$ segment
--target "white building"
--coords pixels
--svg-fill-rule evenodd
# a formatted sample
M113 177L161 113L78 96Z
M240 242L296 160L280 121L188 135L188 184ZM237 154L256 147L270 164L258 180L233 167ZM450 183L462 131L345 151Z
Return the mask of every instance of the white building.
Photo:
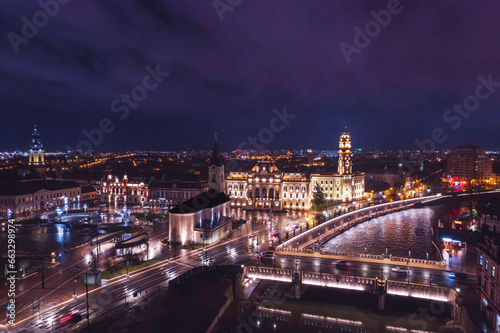
M225 191L231 199L232 206L250 210L281 210L285 209L302 210L309 210L317 185L321 188L326 200L338 202L350 202L363 199L365 192L364 174L352 172L352 162L351 139L349 134L345 132L341 135L339 143L339 155L338 172L313 174L308 177L303 173L285 173L280 171L274 162L267 158L258 162L249 172L230 172L225 175ZM223 166L221 166L216 172L223 172ZM214 174L216 169L212 166Z
M169 238L171 242L184 245L194 243L200 243L211 244L216 242L227 235L231 231L232 223L229 197L224 194L212 189L196 196L178 205L169 211Z

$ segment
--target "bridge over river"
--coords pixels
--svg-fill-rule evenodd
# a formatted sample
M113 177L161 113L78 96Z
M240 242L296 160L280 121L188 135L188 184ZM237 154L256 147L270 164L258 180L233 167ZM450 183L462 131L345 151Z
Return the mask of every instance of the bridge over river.
M244 269L244 275L249 278L258 279L262 279L295 284L295 298L300 298L300 285L308 285L368 292L378 294L379 298L378 308L382 310L385 306L386 295L395 295L405 297L412 297L450 303L457 306L461 301L461 296L459 290L452 288L430 284L426 285L407 282L389 280L383 276L373 278L350 276L339 274L322 273L288 269L252 266L246 266Z

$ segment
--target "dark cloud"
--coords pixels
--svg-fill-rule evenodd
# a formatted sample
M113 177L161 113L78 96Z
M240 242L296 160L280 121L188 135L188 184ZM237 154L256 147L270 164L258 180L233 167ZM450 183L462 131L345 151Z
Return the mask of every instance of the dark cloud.
M0 32L4 37L0 46L0 99L2 103L2 120L0 124L0 150L26 149L33 122L37 122L46 148L54 150L76 145L83 137L82 130L96 128L103 117L112 119L117 130L106 136L97 150L208 148L212 132L218 130L224 150L233 149L249 135L254 135L269 124L273 108L281 109L285 105L296 117L284 131L276 134L269 147L335 149L339 133L347 125L352 133L356 147L415 148L414 140L427 138L436 126L445 129L449 138L439 148L450 148L466 141L494 149L500 135L496 128L500 98L500 90L494 93L455 131L443 119L444 111L474 92L478 76L492 74L495 81L500 81L500 73L497 64L500 53L499 21L500 5L495 1L401 1L402 12L391 17L391 22L348 64L338 45L342 42L353 44L355 26L362 28L373 18L370 12L386 9L388 1L367 1L363 2L314 0L244 1L232 11L224 12L224 21L220 21L211 1L165 1L156 0L70 1L26 44L19 44L19 53L15 53L8 39L9 32L21 34L22 16L31 20L40 8L36 1L0 1ZM123 121L111 109L112 102L142 82L147 66L154 67L158 64L171 74Z

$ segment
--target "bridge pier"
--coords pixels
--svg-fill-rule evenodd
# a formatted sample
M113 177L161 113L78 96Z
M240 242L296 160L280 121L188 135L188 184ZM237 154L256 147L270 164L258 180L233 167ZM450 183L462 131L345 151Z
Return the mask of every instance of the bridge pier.
M383 310L385 309L385 305L387 293L387 280L377 280L376 283L376 291L378 295L378 308L379 310Z
M294 274L293 280L294 284L294 298L296 299L300 299L301 295L301 275L297 270Z

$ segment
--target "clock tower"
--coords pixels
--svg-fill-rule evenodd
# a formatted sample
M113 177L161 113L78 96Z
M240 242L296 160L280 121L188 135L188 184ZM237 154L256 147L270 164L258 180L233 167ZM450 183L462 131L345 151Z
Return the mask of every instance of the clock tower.
M352 175L352 166L351 157L352 153L351 148L351 139L348 131L342 133L340 137L339 146L339 150L338 171L339 175ZM346 129L347 130L347 126Z

